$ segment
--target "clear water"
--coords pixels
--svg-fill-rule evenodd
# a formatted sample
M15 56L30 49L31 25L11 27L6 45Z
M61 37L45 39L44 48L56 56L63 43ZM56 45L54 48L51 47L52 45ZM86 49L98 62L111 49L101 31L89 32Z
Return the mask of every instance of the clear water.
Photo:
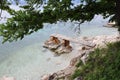
M94 20L90 23L86 23L81 25L81 32L79 35L74 32L74 28L76 25L70 22L64 23L65 22L61 22L57 24L45 24L45 27L37 32L32 34L33 35L26 36L23 40L15 42L2 44L2 39L0 39L0 77L4 76L4 75L8 76L12 76L16 78L16 80L40 80L40 77L45 74L55 72L59 70L63 69L68 66L70 59L74 57L76 53L75 51L69 54L64 54L60 56L54 56L54 53L48 50L43 48L42 46L45 40L47 40L51 34L55 33L59 33L64 35L72 37L85 36L90 36L103 35L107 35L116 34L118 29L112 28L101 27L106 23L107 20L104 20L100 17L102 16L96 16Z

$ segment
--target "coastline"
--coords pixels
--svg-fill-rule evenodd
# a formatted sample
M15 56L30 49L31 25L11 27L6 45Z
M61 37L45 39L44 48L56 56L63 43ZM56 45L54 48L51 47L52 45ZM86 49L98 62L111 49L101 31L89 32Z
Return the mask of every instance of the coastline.
M73 55L74 54L72 59L70 60L69 65L65 68L63 69L50 74L46 74L40 77L42 78L39 80L56 80L56 78L62 79L61 78L64 80L69 80L69 76L73 74L76 68L76 64L77 64L79 60L82 60L83 64L84 62L84 65L90 52L94 51L95 48L101 48L106 47L107 42L108 43L117 42L115 41L120 41L120 37L117 35L100 35L102 36L88 37L81 37L73 39L71 39L76 41L74 43L74 41L71 43L73 47L74 45L74 51L76 52L75 55L73 51ZM10 76L2 76L4 77L0 78L0 80L16 80L16 79L13 75L12 77ZM96 46L91 46L91 45L95 45ZM63 36L65 35L60 35ZM78 41L80 42L77 42ZM50 79L51 78L53 79Z
M79 60L83 60L82 61L85 65L86 60L87 62L87 57L88 57L90 52L94 51L95 48L101 48L106 47L107 44L110 43L118 41L120 41L120 37L117 35L100 35L102 36L88 37L82 37L75 39L74 38L75 42L77 41L81 42L79 43L75 43L73 44L77 47L75 47L78 53L77 54L74 58L72 58L69 64L65 69L55 72L51 74L47 74L42 76L41 79L42 80L54 80L58 79L69 80L69 76L73 74L76 68L76 64L77 64ZM96 45L92 47L93 46L89 46L92 44L92 45ZM59 34L57 37L61 37ZM80 43L86 43L84 44L80 44ZM70 37L69 39L71 40Z

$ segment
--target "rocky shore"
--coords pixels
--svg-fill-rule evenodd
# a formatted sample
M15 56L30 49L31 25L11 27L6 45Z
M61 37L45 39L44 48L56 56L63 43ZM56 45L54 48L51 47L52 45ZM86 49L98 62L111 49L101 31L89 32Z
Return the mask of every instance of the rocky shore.
M87 58L88 57L90 52L94 51L95 48L101 48L106 47L107 42L108 43L117 42L115 41L120 41L120 37L117 35L104 35L92 37L83 37L73 38L67 37L63 35L57 34L53 34L55 35L51 35L57 37L59 39L65 39L69 41L67 44L67 45L71 46L72 50L72 51L70 50L70 51L71 53L74 49L77 53L78 54L75 54L74 58L72 58L69 64L65 69L55 72L51 74L47 74L40 77L42 78L39 80L71 80L69 79L70 77L74 72L76 68L76 64L81 60L84 64L86 64ZM4 77L0 78L0 80L17 80L13 77L7 76L2 76ZM61 42L57 41L58 44L52 44L53 45L55 49L59 47L59 46L57 45ZM62 55L63 54L65 53L58 53ZM49 45L48 50L50 47Z
M110 43L118 41L120 41L120 37L117 35L104 35L93 37L82 37L74 39L73 38L69 38L59 34L55 34L57 35L53 35L59 38L64 38L70 41L72 45L73 43L75 46L73 47L73 51L74 49L77 50L78 54L72 59L71 60L69 66L62 70L55 72L52 74L43 75L41 78L41 80L71 80L69 79L70 75L71 75L73 74L76 68L76 64L81 60L85 65L86 60L87 62L87 57L88 57L90 52L94 51L95 48L101 48L106 47L107 44Z

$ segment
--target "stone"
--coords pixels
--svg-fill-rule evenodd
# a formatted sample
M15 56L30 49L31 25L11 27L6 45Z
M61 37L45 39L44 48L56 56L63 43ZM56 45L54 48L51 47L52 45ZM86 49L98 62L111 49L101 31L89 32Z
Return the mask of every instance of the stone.
M51 45L45 45L44 43L43 47L53 51L57 49L59 46L60 45L49 44Z
M60 42L60 41L57 37L53 36L51 36L49 37L51 38L44 43L48 45L51 44L59 44Z
M85 50L85 46L80 46L78 50L81 51L81 50Z
M49 80L50 74L45 74L47 75L43 75L41 79L42 80Z
M0 80L16 80L14 79L16 78L12 77L3 76Z
M69 48L67 47L60 46L59 48L55 50L55 53L60 54L66 53L70 53L72 51L72 47Z
M59 47L54 51L58 54L67 53L70 53L72 51L72 47L70 45L70 41L68 40L63 39L61 43L60 47Z
M43 46L44 47L49 49L54 50L58 48L60 44L60 40L56 37L52 36L50 36L50 39L46 41L45 42Z
M45 42L43 47L47 48L58 54L66 53L70 53L72 51L72 47L70 45L70 41L65 39L61 40L63 41L61 43L59 39L58 41L58 38L53 36L50 36L50 39Z
M73 58L70 62L70 66L75 66L76 62L77 62L77 58Z
M95 48L96 44L90 46L88 45L85 46L81 46L77 49L80 51L89 50L93 48Z

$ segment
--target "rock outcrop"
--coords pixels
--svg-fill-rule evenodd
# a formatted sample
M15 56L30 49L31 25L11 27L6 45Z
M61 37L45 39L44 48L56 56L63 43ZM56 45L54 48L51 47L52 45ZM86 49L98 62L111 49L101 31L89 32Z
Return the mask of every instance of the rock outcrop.
M60 44L60 40L56 37L52 36L50 36L50 39L45 42L43 46L43 47L47 48L51 50L54 50L58 48Z
M70 41L66 39L59 40L58 37L52 36L50 36L50 39L45 42L43 46L44 47L49 49L56 53L56 54L69 53L72 51L72 47L70 45Z

